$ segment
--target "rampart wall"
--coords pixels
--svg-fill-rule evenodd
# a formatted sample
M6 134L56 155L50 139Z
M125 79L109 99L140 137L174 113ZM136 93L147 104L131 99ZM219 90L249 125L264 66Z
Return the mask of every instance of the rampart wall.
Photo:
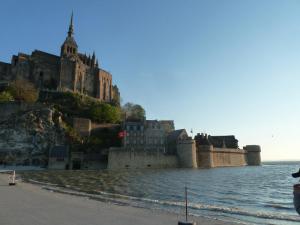
M214 148L212 152L213 163L213 167L218 167L237 166L246 166L245 153L245 151L241 149L237 149L219 148Z
M202 146L198 146L197 149L197 161L198 167L203 168L225 167L232 166L245 166L247 165L246 160L246 151L241 149L219 148L213 148L213 146L209 145L204 145Z
M108 156L108 169L126 169L126 168L130 169L153 168L175 168L179 166L178 160L177 156L173 155L166 155L160 151L154 151L136 150L138 149L133 150L122 148L110 148Z
M260 156L261 149L259 145L247 145L242 149L246 150L247 153L246 158L247 165L252 166L256 166L261 165L261 154Z
M195 141L191 139L189 140L182 140L177 143L177 154L179 162L179 166L183 168L198 168L197 163L196 148Z

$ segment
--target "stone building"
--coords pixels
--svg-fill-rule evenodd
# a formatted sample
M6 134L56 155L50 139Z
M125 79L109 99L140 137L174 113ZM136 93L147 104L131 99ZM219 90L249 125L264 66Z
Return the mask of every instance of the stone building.
M167 135L167 153L170 154L176 154L177 152L177 146L179 141L181 140L185 140L189 138L187 133L185 129L178 129L180 130L175 130L171 132Z
M68 165L69 161L68 157L69 155L69 151L68 146L53 146L49 151L48 169L68 169Z
M68 32L65 41L62 43L59 56L38 50L33 51L30 55L22 53L12 56L11 63L0 62L0 82L2 81L9 82L17 78L29 80L39 89L52 89L60 91L64 91L68 90L88 95L107 102L111 102L115 98L119 98L118 88L112 84L112 75L108 72L101 68L94 52L92 56L81 53L78 50L78 46L74 37L73 18L73 14L72 14ZM116 93L112 93L115 89Z
M126 133L124 140L124 144L123 142L124 147L132 148L157 149L161 150L165 152L166 150L166 145L167 137L170 132L174 131L174 121L170 120L138 120L134 121L125 121L123 127Z

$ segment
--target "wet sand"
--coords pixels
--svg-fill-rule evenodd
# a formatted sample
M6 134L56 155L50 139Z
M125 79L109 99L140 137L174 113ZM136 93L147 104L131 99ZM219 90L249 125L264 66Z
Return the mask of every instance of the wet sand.
M0 225L52 225L56 224L65 225L97 225L101 224L106 225L130 225L134 224L143 225L177 225L178 220L184 219L183 216L162 211L124 206L93 200L86 197L82 197L48 191L44 189L40 186L22 182L18 182L16 186L8 186L8 174L0 173ZM236 223L225 222L218 220L199 217L191 217L191 220L196 221L198 225L227 225Z

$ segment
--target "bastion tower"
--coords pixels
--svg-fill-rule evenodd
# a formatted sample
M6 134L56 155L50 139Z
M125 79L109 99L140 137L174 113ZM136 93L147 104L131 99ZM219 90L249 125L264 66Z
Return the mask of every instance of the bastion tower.
M29 55L22 53L12 56L11 63L0 62L0 82L9 82L15 79L25 79L30 81L40 90L50 89L60 91L71 91L76 92L90 96L106 102L111 102L114 98L118 98L119 93L117 86L113 86L112 79L112 75L108 72L101 68L94 52L93 52L92 56L78 52L78 46L75 40L74 36L73 13L72 13L68 30L67 35L64 42L62 43L59 56L47 53L39 50L35 50Z

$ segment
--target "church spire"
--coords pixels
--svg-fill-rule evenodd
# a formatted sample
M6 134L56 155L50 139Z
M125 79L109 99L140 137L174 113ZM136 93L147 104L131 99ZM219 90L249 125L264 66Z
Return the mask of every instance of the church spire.
M72 55L76 55L78 47L75 40L73 36L74 35L73 24L73 10L72 12L69 27L68 34L62 46L61 47L61 56L65 55L69 56Z
M70 23L69 27L68 36L71 37L72 37L74 33L73 30L74 32L73 27L73 11L72 11Z

